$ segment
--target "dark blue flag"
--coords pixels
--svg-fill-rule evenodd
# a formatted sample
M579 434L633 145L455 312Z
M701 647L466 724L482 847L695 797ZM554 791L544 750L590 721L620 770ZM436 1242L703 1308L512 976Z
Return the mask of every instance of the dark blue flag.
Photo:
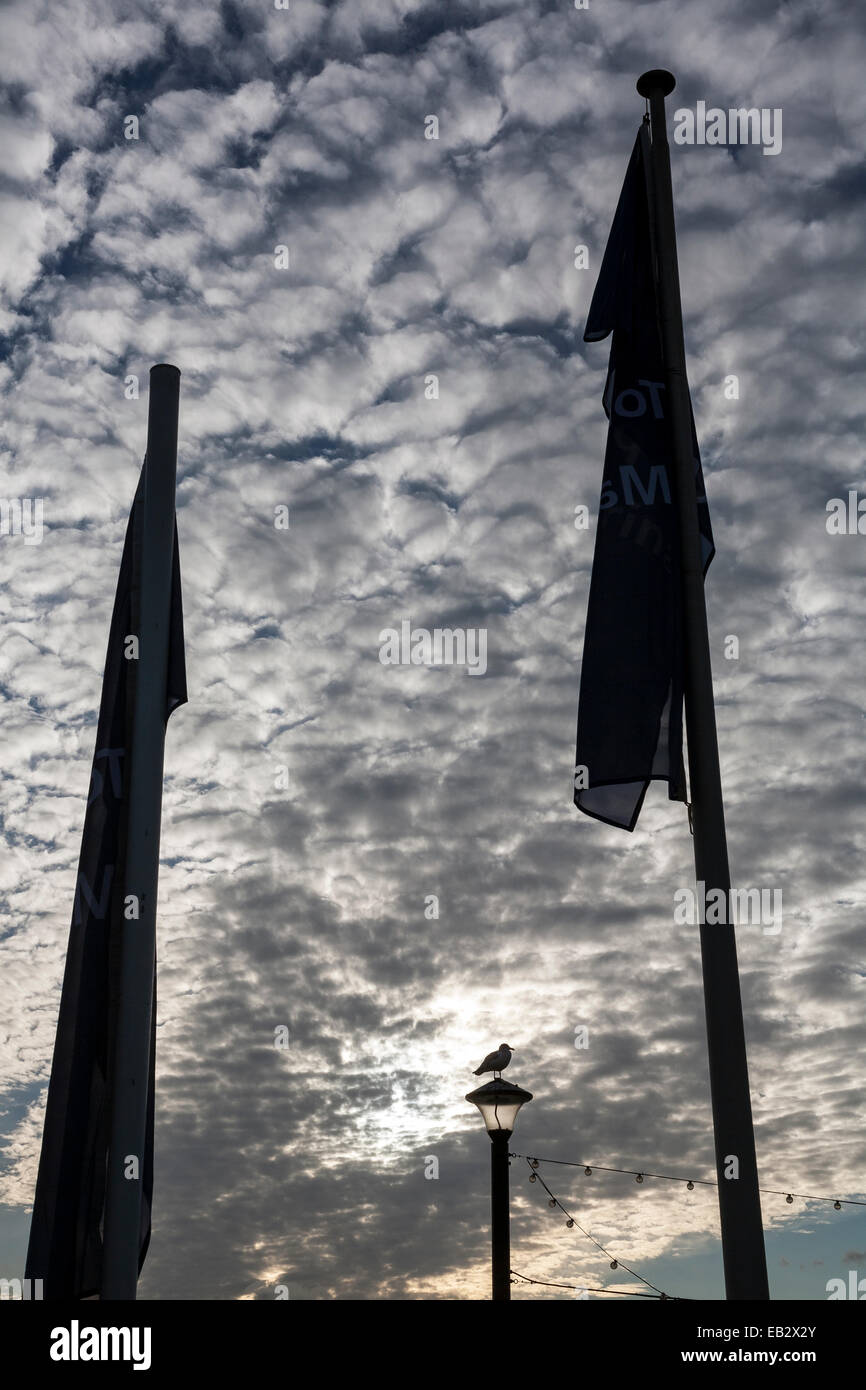
M138 660L126 658L126 637L139 632L141 529L143 521L145 461L128 522L110 630L96 740L76 884L27 1257L26 1277L42 1280L45 1299L78 1299L98 1294L101 1280L102 1236L120 964L132 735ZM178 544L175 528L165 717L187 700ZM142 1203L139 1270L149 1243L152 1198L156 991L155 975L146 1145L142 1169Z
M579 701L574 800L579 809L607 823L633 831L651 779L667 781L670 799L686 800L682 744L683 678L682 600L677 512L672 490L672 456L650 216L649 137L645 124L638 133L613 221L584 334L585 342L613 336L603 402L609 425L586 623ZM715 553L693 420L693 446L704 574Z

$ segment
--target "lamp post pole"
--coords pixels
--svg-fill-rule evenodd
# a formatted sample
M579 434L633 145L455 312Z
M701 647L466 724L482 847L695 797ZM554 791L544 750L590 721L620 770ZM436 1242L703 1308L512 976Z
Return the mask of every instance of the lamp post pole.
M480 1112L491 1142L491 1231L492 1253L492 1301L508 1301L511 1297L509 1166L509 1143L520 1107L533 1099L531 1093L498 1077L466 1095L466 1100L476 1105Z
M510 1131L501 1130L490 1133L491 1145L491 1205L492 1227L492 1301L511 1300L510 1249L509 1157Z

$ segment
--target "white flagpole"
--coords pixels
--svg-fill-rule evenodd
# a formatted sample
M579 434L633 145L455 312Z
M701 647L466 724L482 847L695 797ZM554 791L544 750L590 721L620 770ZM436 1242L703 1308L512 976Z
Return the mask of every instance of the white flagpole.
M116 1029L111 1127L107 1172L101 1300L135 1300L137 1288L151 1039L158 873L175 512L176 468L180 371L170 364L151 367L143 508L138 663L129 780L128 840L123 885L124 902L137 898L138 917L123 915L120 993Z

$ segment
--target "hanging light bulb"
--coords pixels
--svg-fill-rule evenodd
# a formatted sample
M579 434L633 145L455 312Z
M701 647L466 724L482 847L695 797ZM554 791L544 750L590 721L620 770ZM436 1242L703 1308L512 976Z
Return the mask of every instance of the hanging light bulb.
M644 1182L643 1174L639 1173L636 1176L636 1182L640 1184Z
M534 1172L530 1174L529 1182L532 1183L536 1182L537 1178L537 1176Z
M584 1171L586 1176L591 1176L592 1174L592 1168L588 1166L584 1168Z
M611 1261L610 1266L611 1270L616 1270L618 1267L618 1261L615 1259Z
M548 1204L551 1208L555 1208L557 1204L556 1199L551 1197Z
M694 1181L689 1180L687 1184L687 1190L692 1191L694 1190Z
M786 1197L786 1201L788 1204L792 1204L794 1199L793 1200L793 1195L789 1194Z
M568 1218L566 1224L568 1228L573 1228L575 1224L573 1218Z
M537 1169L539 1165L539 1161L535 1158L531 1158L530 1163L532 1168Z
M834 1209L837 1210L841 1210L841 1202L837 1200L837 1201L834 1202Z

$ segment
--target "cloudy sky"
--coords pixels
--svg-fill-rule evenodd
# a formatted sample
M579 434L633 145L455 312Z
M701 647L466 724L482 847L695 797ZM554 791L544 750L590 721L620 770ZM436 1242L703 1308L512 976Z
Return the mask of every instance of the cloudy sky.
M139 1290L145 1299L272 1298L279 1283L296 1299L466 1299L489 1295L488 1142L466 1095L482 1055L504 1039L516 1047L510 1074L535 1094L513 1138L520 1153L706 1179L714 1174L697 929L673 924L673 893L694 880L685 810L654 786L632 836L581 816L570 801L581 648L606 426L600 400L609 347L582 344L584 320L642 106L633 84L646 67L669 66L679 83L667 107L782 108L783 148L672 146L686 345L717 551L707 586L733 882L783 892L782 931L738 931L761 1181L764 1188L855 1198L864 1194L863 1086L864 536L827 534L828 499L866 492L863 439L865 24L854 0L702 0L695 4L554 0L274 2L270 0L15 0L0 7L0 301L3 497L45 499L42 543L0 539L2 721L0 1274L22 1273L108 629L122 539L144 447L149 366L173 361L182 374L178 507L190 700L168 727L160 889L157 1148L153 1241ZM712 1189L543 1167L550 1187L603 1246L671 1295L722 1296L717 1206ZM774 1296L824 1300L827 1279L866 1269L866 1211L766 1195L767 1254ZM563 1219L515 1162L512 1265L535 1279L618 1289L640 1288ZM487 673L381 664L379 633L402 623L486 631ZM525 1285L515 1298L573 1298L574 1292Z

